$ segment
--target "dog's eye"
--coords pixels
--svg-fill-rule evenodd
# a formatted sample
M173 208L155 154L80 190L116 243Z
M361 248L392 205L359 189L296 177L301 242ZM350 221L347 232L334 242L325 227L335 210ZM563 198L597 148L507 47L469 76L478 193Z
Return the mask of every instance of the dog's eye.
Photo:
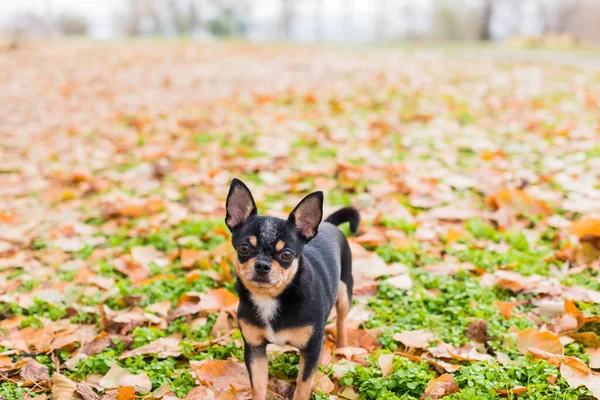
M243 255L246 255L250 253L250 247L248 244L244 243L245 244L241 244L238 248L238 252Z
M293 253L291 250L285 249L280 253L280 257L284 260L286 261L290 261L293 257Z

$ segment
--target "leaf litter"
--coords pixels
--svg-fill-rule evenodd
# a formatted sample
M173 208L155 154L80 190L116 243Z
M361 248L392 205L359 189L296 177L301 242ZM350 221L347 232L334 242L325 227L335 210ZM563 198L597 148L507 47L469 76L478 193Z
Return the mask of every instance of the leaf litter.
M330 48L276 47L245 44L127 43L100 46L90 43L32 44L0 57L5 73L0 81L22 89L7 93L13 111L0 117L0 348L0 398L13 399L52 395L54 399L171 399L248 398L251 394L236 317L237 300L223 206L229 180L238 176L250 185L262 211L283 217L308 190L326 191L326 213L350 204L360 209L364 221L357 237L349 238L354 257L355 305L349 317L349 348L335 349L335 327L329 323L321 366L314 388L314 398L380 399L564 398L600 397L598 321L600 317L600 157L598 119L600 80L592 69L554 64L465 60L448 55L369 50L369 57ZM270 352L270 393L277 398L290 398L300 362L295 350L283 348ZM57 73L39 73L33 81L20 71L33 68L42 61ZM148 63L157 66L150 74L133 73ZM66 61L75 57L82 62L76 67Z

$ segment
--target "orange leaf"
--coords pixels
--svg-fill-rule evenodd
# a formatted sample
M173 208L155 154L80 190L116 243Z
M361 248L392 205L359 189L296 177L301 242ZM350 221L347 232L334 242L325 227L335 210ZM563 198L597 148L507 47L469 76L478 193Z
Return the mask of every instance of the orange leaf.
M517 386L507 390L495 389L494 389L500 396L501 397L508 397L517 396L524 393L528 391L528 387L518 386Z
M494 305L499 308L500 312L506 319L510 319L512 316L512 310L515 308L516 304L508 302L496 301L495 300Z
M117 400L136 400L135 390L134 387L130 386L124 386L120 388L119 389L117 397Z
M538 331L534 328L528 328L519 333L517 341L517 349L523 354L529 353L531 348L542 350L551 353L561 355L563 354L563 346L557 336L551 332L547 331Z
M595 236L600 237L600 218L584 218L574 222L573 223L570 228L570 232L575 235L580 239L585 236Z

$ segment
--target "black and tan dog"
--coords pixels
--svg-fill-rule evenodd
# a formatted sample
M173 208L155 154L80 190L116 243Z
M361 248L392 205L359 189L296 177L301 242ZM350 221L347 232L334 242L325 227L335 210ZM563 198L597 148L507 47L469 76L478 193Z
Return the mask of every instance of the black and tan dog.
M315 192L304 198L291 213L287 220L274 217L257 215L257 209L249 189L239 179L234 179L231 184L226 204L226 223L232 233L232 243L235 249L234 263L238 278L236 284L240 299L238 311L238 318L245 345L245 360L251 380L254 400L265 399L268 379L267 343L296 346L300 351L300 370L294 395L295 400L309 399L314 376L320 361L326 323L332 307L336 304L337 318L337 347L347 346L345 320L350 308L353 281L351 271L351 252L345 236L336 226L348 221L352 232L356 232L360 218L358 212L352 208L344 208L334 213L322 223L323 192Z

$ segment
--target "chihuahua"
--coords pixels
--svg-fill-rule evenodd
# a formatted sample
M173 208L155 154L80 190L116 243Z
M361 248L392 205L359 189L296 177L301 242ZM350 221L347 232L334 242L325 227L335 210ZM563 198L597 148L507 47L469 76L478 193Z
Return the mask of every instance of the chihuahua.
M293 400L306 400L310 398L314 375L320 362L326 324L332 308L336 306L337 347L347 347L345 320L351 305L353 281L351 269L352 258L350 248L345 236L336 226L349 221L351 233L356 233L361 218L356 209L349 207L338 210L321 223L323 211L323 193L319 191L309 194L296 206L287 219L257 215L257 208L251 193L242 181L233 178L226 202L226 224L232 233L232 243L235 250L233 261L237 276L236 286L239 296L238 320L245 346L245 361L251 381L253 400L266 399L268 376L267 343L294 346L300 350L300 368Z

